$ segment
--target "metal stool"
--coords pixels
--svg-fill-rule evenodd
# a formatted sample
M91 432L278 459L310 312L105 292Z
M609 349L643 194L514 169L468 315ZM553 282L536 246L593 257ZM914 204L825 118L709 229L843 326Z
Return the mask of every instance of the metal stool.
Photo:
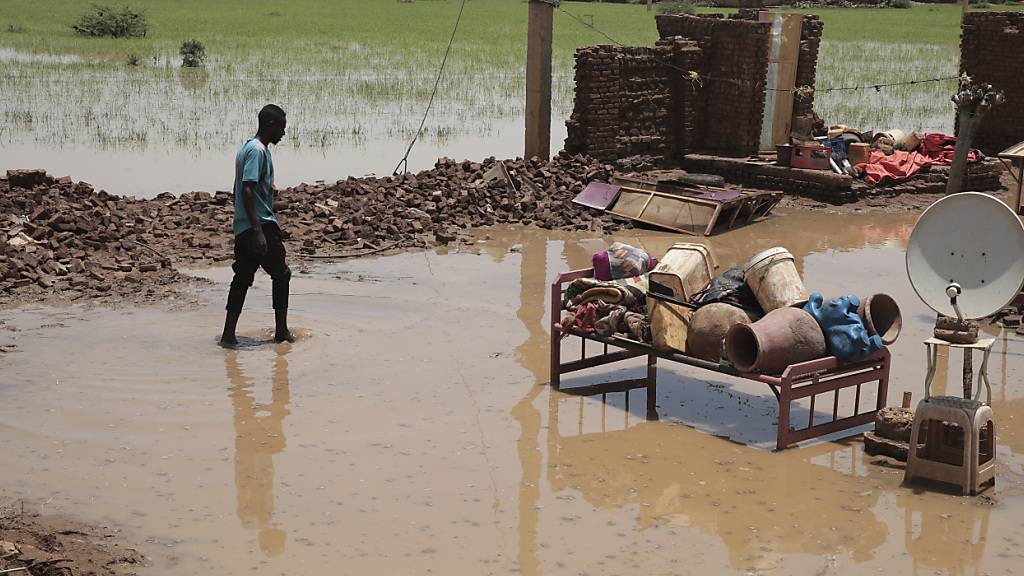
M987 400L991 403L991 389L987 375L987 364L994 338L983 339L971 344L956 344L933 338L925 341L928 354L928 372L925 384L925 397L917 406L911 435L905 479L908 483L920 478L935 480L960 486L962 493L977 494L985 483L995 482L995 423L991 407L979 400L983 381L987 392ZM966 355L980 349L985 353L977 377L977 384L973 400L950 396L930 397L930 388L937 366L937 350L939 346L964 349ZM920 445L922 430L927 430L924 446Z

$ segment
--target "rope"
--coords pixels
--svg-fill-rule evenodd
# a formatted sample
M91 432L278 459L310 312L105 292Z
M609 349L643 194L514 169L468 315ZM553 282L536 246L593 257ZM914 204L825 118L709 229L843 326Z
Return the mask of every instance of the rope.
M896 82L849 86L818 88L807 86L803 86L795 88L764 88L768 91L781 92L794 92L798 98L805 98L815 93L827 92L850 91L873 89L878 93L883 88L939 82L959 79L959 76L948 76ZM728 78L719 78L703 75L697 71L680 68L672 63L652 56L653 61L680 72L687 78L699 85L708 80L731 83L740 86L751 86L759 83L743 82ZM545 0L539 0L544 1L580 24L588 28L620 47L628 47L596 27L556 3Z
M451 48L462 17L467 0L462 0L461 6L439 69L435 81L430 97L419 126L408 146L403 157L396 166L393 175L399 174L399 168L404 166L403 173L408 170L408 158L411 151L418 139L422 131L438 90L439 84L448 59Z

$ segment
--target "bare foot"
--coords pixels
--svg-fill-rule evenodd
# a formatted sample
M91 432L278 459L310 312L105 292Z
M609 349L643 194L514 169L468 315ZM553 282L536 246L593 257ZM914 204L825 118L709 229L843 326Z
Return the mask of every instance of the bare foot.
M279 343L287 342L291 343L295 342L296 338L291 332L287 330L283 332L277 332L274 336L274 342Z

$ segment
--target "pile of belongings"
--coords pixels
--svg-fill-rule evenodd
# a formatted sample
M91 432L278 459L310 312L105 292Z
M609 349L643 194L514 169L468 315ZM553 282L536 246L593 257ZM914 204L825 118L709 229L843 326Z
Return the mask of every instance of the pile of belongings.
M920 137L913 133L914 136L901 143L897 142L895 146L890 147L885 135L875 141L880 144L873 148L868 160L854 167L863 177L866 182L874 184L895 183L905 181L933 164L944 165L952 164L957 137L939 133L927 133ZM968 162L973 163L985 158L979 150L971 150L968 154Z
M952 163L957 137L941 133L916 133L893 129L883 132L864 132L842 125L834 125L829 128L826 136L815 138L822 144L832 148L831 164L835 172L844 172L875 185L897 183L908 180L931 165L948 165ZM971 150L968 155L968 163L984 160L984 155L978 150Z
M714 257L705 245L682 243L674 245L660 263L643 250L616 241L607 251L593 254L594 277L575 280L568 285L563 297L563 337L570 333L608 337L617 334L651 344L661 351L676 352L714 362L729 363L742 372L780 373L787 365L831 355L846 363L868 357L896 339L900 324L898 308L889 296L875 294L865 302L853 294L827 300L819 293L808 294L796 269L793 256L783 247L771 248L752 257L743 267L735 267L713 277ZM737 337L735 347L731 341L736 330L749 334L746 338ZM871 300L883 314L872 319Z
M647 316L646 297L649 273L657 263L646 251L617 241L606 251L595 253L592 259L595 274L593 278L583 278L575 280L568 285L564 294L562 306L567 312L560 324L579 334L596 334L606 337L621 333L643 342L651 342L650 323Z

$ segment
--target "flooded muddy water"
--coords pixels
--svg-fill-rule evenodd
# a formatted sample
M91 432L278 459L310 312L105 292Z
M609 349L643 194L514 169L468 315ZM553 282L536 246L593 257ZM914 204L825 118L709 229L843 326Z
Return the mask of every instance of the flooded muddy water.
M558 272L588 266L591 253L618 239L661 254L680 237L642 230L604 238L526 229L487 229L471 249L403 254L307 268L294 262L292 323L303 331L296 344L258 344L272 324L268 278L257 277L239 331L257 343L232 352L215 346L230 273L225 267L198 272L216 281L197 310L28 308L0 312L17 350L0 356L0 424L6 465L0 491L124 529L154 561L145 574L805 574L1014 574L1021 560L1024 446L1024 393L1018 388L1024 344L1016 334L998 333L990 368L998 430L997 487L980 497L962 497L902 486L903 468L864 454L859 440L821 441L774 453L776 401L764 385L660 362L656 421L647 420L645 390L583 396L548 389L548 286ZM925 370L924 345L933 320L906 280L902 255L914 215L825 215L793 212L707 240L723 269L773 245L785 245L795 256L808 288L828 294L889 292L902 307L905 328L893 352L889 402L896 405L906 389L921 397ZM639 377L645 368L640 362L563 380L565 388ZM941 358L936 390L958 390L959 358Z

